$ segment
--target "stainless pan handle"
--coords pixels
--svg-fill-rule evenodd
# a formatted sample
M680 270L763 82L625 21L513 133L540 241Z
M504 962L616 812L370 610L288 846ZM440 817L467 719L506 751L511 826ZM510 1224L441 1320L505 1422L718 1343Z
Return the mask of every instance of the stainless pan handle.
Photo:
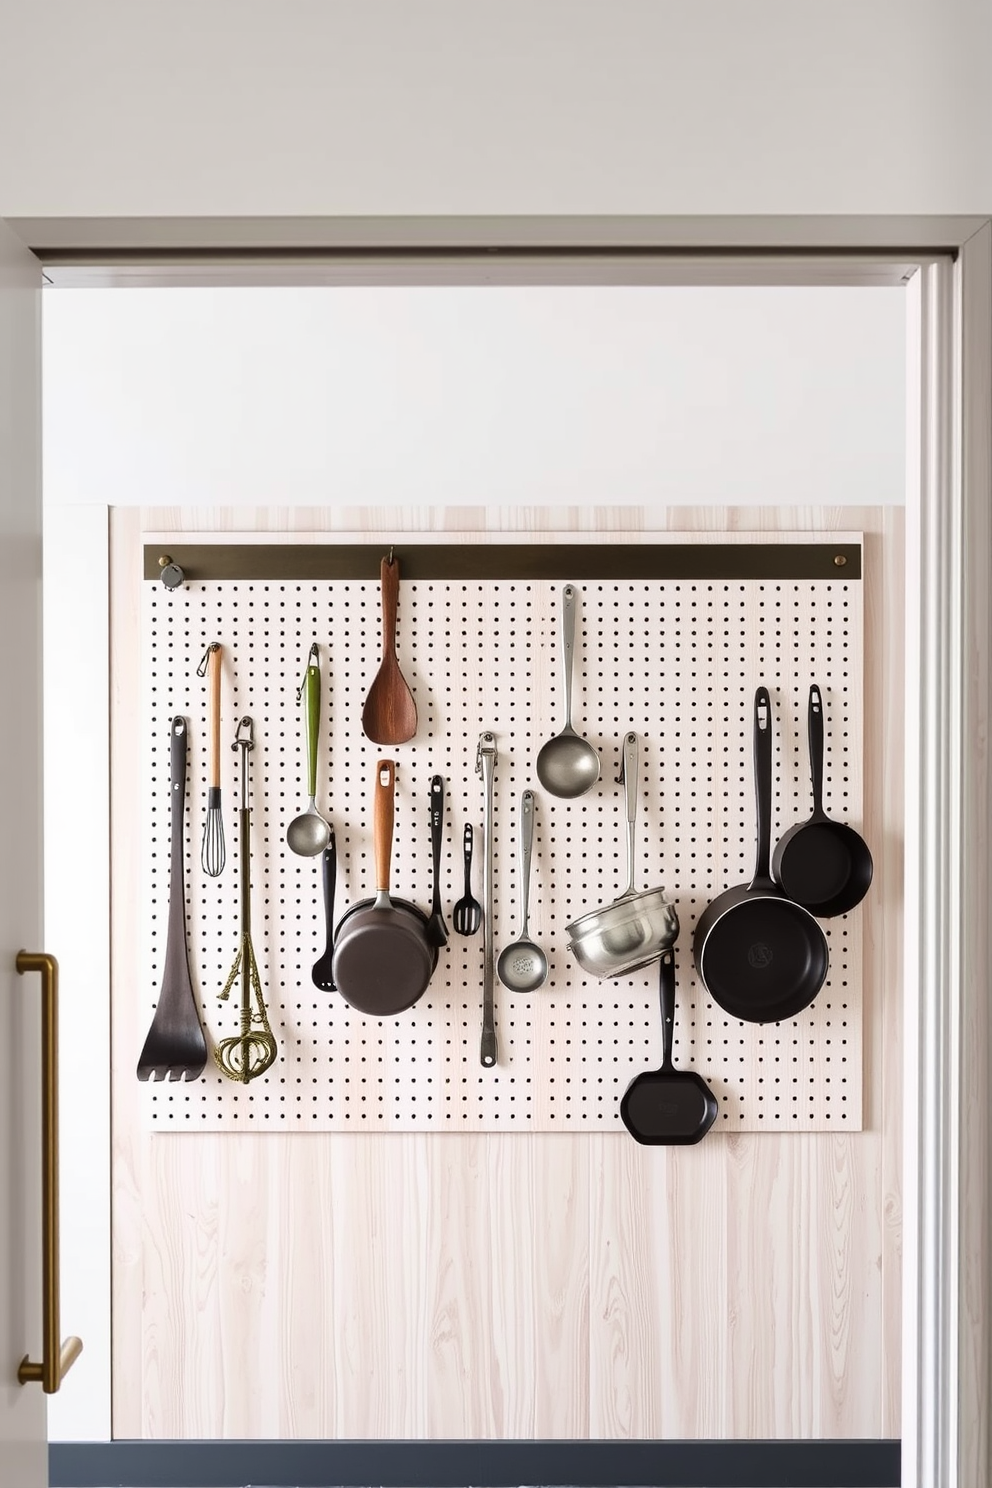
M483 920L482 924L484 957L483 976L483 1021L480 1050L481 1064L486 1068L492 1068L497 1064L498 1052L494 1012L494 984L495 980L493 922L493 797L496 750L496 740L493 732L487 731L480 735L477 756L477 771L482 777L484 785L483 868Z

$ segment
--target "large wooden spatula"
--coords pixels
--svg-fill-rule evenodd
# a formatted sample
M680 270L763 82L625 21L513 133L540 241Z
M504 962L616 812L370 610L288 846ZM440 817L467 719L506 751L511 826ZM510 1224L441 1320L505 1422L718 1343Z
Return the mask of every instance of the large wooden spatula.
M382 661L365 701L362 724L366 736L376 744L394 745L409 741L417 731L418 720L416 704L411 691L400 669L395 650L395 637L399 582L399 563L391 554L381 561L381 593L383 644Z

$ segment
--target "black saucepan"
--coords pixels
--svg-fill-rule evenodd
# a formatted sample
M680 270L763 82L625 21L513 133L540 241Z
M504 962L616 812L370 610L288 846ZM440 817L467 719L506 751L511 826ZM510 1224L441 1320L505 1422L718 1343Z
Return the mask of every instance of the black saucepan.
M813 803L813 812L809 819L792 827L780 838L772 857L772 875L788 897L821 919L846 914L864 898L872 881L873 860L866 842L853 828L826 815L822 806L824 741L823 707L819 687L814 683L810 688L808 710L808 733Z
M711 1089L696 1071L676 1071L672 1058L676 989L674 952L670 949L663 952L660 959L659 985L663 1032L663 1061L660 1069L642 1072L630 1082L621 1101L620 1114L627 1129L638 1142L649 1145L691 1145L701 1140L712 1126L718 1111L718 1103Z
M771 741L771 709L768 691L762 686L755 693L754 756L757 832L756 868L751 883L723 891L705 910L694 931L693 954L698 974L713 1000L727 1012L745 1021L764 1023L794 1017L812 1002L826 979L829 953L824 933L808 910L786 897L770 875Z
M336 930L331 975L339 993L358 1010L372 1016L392 1016L412 1006L426 989L438 959L438 950L427 934L428 917L416 905L390 896L389 887L393 824L395 768L391 760L380 760L377 765L373 810L373 842L377 892L374 899L366 899L352 906L342 917Z

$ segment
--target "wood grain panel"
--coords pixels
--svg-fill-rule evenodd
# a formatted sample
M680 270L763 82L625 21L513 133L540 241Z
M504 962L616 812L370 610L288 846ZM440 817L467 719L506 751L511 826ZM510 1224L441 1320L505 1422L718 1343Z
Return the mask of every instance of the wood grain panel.
M899 1432L902 514L871 509L479 510L325 508L278 512L168 509L112 513L113 651L114 1433L138 1437L554 1438L889 1436ZM137 579L142 532L325 531L577 532L827 530L867 533L865 830L876 856L876 884L865 906L865 1132L847 1135L712 1135L697 1149L641 1149L623 1134L210 1135L195 1139L140 1132L134 1061L141 1037L133 989L141 984L133 900L141 774L135 679L138 675Z

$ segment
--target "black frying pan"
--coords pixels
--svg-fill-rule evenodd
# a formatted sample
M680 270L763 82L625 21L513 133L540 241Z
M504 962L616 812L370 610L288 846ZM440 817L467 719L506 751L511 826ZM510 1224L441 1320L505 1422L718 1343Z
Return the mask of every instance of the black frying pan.
M630 1082L621 1101L620 1114L627 1129L638 1142L649 1145L691 1145L701 1140L712 1126L718 1111L718 1103L711 1089L696 1071L676 1071L672 1058L676 989L674 953L670 949L663 952L660 959L659 983L663 1033L663 1060L660 1069L641 1073Z
M872 881L873 860L866 842L852 827L828 817L822 807L824 739L824 726L821 694L817 684L810 686L808 713L808 732L813 804L813 812L809 819L790 828L779 840L772 858L772 875L787 896L821 919L846 914L864 898Z
M409 1008L423 995L437 962L438 950L427 935L428 918L414 903L390 897L389 886L393 820L395 774L393 761L381 760L377 764L373 811L373 839L377 897L358 902L343 915L336 929L331 978L339 993L358 1010L372 1016L392 1016Z
M705 910L694 931L693 954L699 976L713 1000L727 1012L745 1021L764 1023L794 1017L812 1002L826 979L829 953L824 933L808 910L786 897L770 875L771 743L771 714L768 690L762 686L755 693L754 754L757 831L756 869L751 883L723 891Z

